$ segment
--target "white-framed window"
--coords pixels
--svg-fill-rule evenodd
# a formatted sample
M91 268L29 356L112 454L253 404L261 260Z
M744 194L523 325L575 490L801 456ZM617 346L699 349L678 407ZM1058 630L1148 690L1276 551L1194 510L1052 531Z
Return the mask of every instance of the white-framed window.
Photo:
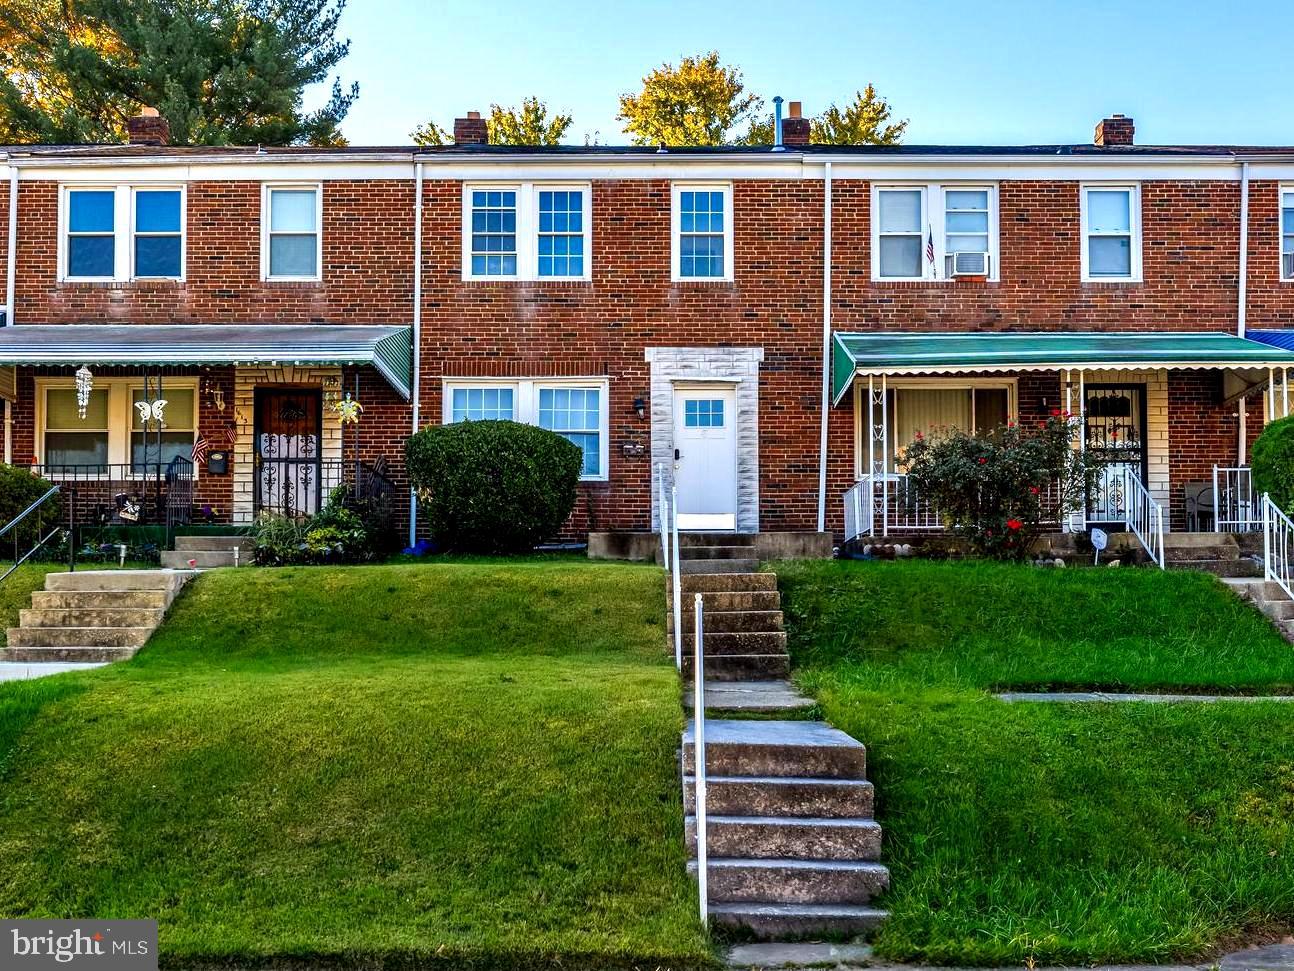
M137 403L144 400L143 378L103 378L95 377L84 420L78 414L74 378L38 378L36 388L36 456L51 477L94 477L98 475L120 478L152 472L155 465L164 469L176 455L190 459L198 425L198 378L163 378L161 397L166 401L160 424L151 417L146 425Z
M671 232L672 280L676 282L691 281L731 282L734 277L733 254L733 227L734 219L731 183L673 183L672 188L672 228Z
M877 281L943 281L962 276L982 276L993 281L999 280L998 262L999 244L996 184L908 183L874 186L872 194L872 280Z
M1294 186L1282 186L1280 196L1280 226L1281 280L1289 282L1294 280Z
M123 282L139 279L185 279L186 222L184 186L175 185L97 185L66 185L61 188L59 211L60 238L58 278L70 282Z
M1080 186L1082 237L1081 270L1083 282L1137 282L1141 280L1140 204L1138 186L1094 184Z
M318 281L322 279L322 244L323 198L322 185L318 183L268 183L263 186L262 209L262 279L269 281Z
M450 379L444 383L443 403L443 422L450 423L467 420L511 420L540 426L558 433L580 447L584 455L581 478L586 481L607 481L609 466L609 387L606 379L498 379Z
M463 280L539 281L564 280L587 281L591 279L592 246L591 184L582 184L521 182L464 184L462 206L462 276Z

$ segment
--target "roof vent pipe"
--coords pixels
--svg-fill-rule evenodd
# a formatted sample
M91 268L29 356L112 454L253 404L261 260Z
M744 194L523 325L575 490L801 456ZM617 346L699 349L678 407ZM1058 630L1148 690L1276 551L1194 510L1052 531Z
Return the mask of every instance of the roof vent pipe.
M774 106L774 138L773 151L777 152L786 151L783 143L782 120L782 111L783 99L780 95L773 98Z

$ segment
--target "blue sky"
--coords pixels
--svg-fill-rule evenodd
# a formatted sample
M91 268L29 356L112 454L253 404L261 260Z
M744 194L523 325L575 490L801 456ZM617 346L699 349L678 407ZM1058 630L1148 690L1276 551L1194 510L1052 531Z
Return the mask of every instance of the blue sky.
M1192 1L1034 2L921 0L889 3L807 0L785 3L720 0L601 0L350 0L340 30L352 40L351 54L338 69L345 81L359 80L362 94L343 128L353 144L407 144L409 130L428 117L448 127L456 115L495 104L513 105L532 94L575 116L569 142L596 133L602 143L626 142L615 119L618 94L639 88L642 75L661 62L712 49L743 70L748 90L802 101L808 114L833 101L843 102L870 80L909 123L908 143L1088 142L1095 121L1116 111L1135 117L1138 143L1203 143L1294 144L1294 4L1279 0L1225 3Z

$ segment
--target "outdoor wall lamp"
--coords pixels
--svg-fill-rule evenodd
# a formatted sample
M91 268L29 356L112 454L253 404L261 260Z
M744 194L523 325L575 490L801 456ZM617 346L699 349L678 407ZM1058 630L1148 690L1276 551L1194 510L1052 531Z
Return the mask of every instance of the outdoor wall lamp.
M638 418L641 420L646 417L646 399L639 397L634 399L633 406L634 410Z

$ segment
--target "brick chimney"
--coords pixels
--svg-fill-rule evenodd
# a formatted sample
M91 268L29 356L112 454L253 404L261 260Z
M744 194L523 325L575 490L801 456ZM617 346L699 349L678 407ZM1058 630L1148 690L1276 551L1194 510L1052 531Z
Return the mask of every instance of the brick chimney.
M783 119L782 128L783 145L790 147L808 146L810 138L810 120L802 117L802 109L801 102L791 101L788 105L788 116Z
M127 118L128 143L134 145L164 146L169 144L170 129L168 120L160 116L156 108L142 107L138 116Z
M1134 144L1134 138L1135 128L1133 119L1120 114L1115 114L1111 117L1104 119L1096 125L1094 135L1094 145L1099 146L1130 146Z
M486 122L477 111L468 111L465 118L456 118L454 124L454 142L459 145L472 144L483 145L488 143L488 131Z

